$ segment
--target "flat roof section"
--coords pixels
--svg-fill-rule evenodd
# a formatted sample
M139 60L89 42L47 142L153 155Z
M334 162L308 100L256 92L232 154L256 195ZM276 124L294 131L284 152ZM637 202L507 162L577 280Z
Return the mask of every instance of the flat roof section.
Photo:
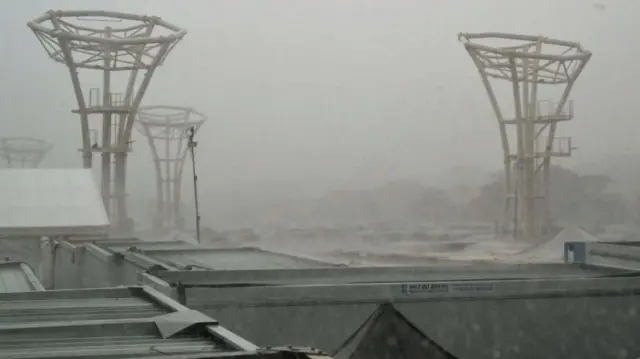
M165 264L171 267L188 270L206 270L221 271L244 270L284 269L317 268L336 267L332 264L307 258L268 251L253 247L227 248L193 247L195 248L140 250L136 252L130 252L126 254L128 258L138 264L148 268L154 264Z
M521 264L480 263L468 265L402 267L371 267L291 268L267 271L256 269L237 271L224 271L220 272L203 270L197 271L184 270L176 271L159 271L153 274L169 284L179 283L184 286L234 285L240 283L247 285L292 285L382 283L437 281L499 280L577 278L588 278L613 276L633 273L630 270L577 264Z
M136 251L137 250L147 251L152 250L176 250L198 248L202 249L202 247L182 241L154 241L122 242L99 241L101 242L92 243L111 252L120 253L130 250Z
M1 169L0 175L0 236L75 236L107 234L109 221L91 171L87 169Z

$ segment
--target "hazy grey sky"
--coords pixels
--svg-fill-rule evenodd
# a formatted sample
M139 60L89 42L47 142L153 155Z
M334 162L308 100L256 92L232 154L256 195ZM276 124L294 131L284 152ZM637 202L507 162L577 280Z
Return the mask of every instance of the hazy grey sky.
M496 121L473 63L457 39L457 33L493 31L539 34L582 42L594 55L573 92L576 120L560 127L559 135L572 135L580 150L577 159L596 156L600 153L638 152L638 98L640 79L637 68L640 45L635 36L640 18L640 2L632 0L603 1L604 11L587 0L357 0L120 0L14 1L9 11L0 12L0 37L2 66L0 72L0 112L2 135L26 135L48 139L56 145L43 166L72 167L81 166L79 119L69 109L77 107L66 68L49 60L25 22L54 6L61 9L103 9L158 15L190 31L154 76L144 104L191 105L210 117L199 133L199 169L203 194L226 192L262 193L267 188L297 194L318 193L332 188L368 186L396 179L430 179L453 165L472 165L499 169L501 158ZM135 149L129 160L130 193L153 196L153 174L147 145L136 132Z

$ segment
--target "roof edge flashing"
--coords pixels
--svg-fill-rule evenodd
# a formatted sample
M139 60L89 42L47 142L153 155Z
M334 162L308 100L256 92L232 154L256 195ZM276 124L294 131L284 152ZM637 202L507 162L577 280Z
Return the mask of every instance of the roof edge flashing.
M218 325L220 323L217 320L213 319L198 311L194 310L187 310L183 311L179 311L155 317L153 320L162 338L165 339L170 338L185 331L193 328L196 326Z

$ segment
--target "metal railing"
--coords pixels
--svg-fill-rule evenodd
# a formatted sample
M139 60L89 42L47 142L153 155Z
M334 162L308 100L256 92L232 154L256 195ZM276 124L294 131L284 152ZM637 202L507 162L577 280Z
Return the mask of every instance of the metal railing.
M551 100L541 100L537 102L537 114L539 117L552 116L562 116L573 117L573 101L571 100L565 102L563 106L559 109L559 102Z
M88 106L89 108L108 107L124 107L125 102L124 99L124 95L121 93L117 93L113 92L109 94L108 99L109 97L108 103L103 104L103 99L101 95L101 88L91 88L89 92L89 101Z

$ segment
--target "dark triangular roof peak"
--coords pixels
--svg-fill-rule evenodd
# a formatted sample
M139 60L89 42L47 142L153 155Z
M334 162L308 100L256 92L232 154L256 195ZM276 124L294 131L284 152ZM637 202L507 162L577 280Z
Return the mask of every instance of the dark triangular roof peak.
M341 346L333 355L333 359L457 359L438 344L428 337L412 323L390 303L384 303L379 306L368 318Z

